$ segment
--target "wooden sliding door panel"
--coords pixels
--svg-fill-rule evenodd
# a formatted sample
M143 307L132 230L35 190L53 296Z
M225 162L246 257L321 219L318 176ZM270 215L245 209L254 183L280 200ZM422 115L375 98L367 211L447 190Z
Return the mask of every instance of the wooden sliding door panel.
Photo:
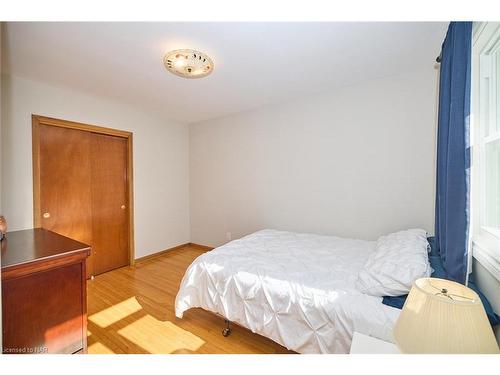
M91 167L92 223L92 232L93 236L92 247L94 255L94 273L97 274L130 264L128 251L129 245L128 211L129 207L127 185L127 140L123 138L93 133L91 137L90 147L91 153Z
M133 263L134 254L133 241L132 137L132 133L108 128L33 115L33 154L34 220L35 227L42 227L92 246L91 256L87 258L87 276L95 275Z
M40 125L39 134L40 201L41 221L41 227L55 232L86 244L92 244L91 166L90 157L90 132L46 125ZM90 258L87 264L88 272L92 275L92 260Z

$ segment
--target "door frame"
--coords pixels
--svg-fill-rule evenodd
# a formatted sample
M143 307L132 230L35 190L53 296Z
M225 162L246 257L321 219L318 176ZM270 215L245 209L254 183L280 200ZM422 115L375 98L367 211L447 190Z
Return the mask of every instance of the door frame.
M40 125L53 126L78 130L123 138L127 140L127 178L128 202L127 202L129 217L128 221L129 231L128 251L129 265L131 266L135 265L134 226L133 171L133 133L131 132L93 125L58 119L32 114L32 150L33 172L33 212L34 228L40 228L42 220L40 186Z

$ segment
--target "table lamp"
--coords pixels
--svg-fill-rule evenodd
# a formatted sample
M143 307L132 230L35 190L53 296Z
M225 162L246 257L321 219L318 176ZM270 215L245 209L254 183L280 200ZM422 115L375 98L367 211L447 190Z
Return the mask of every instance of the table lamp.
M480 298L473 290L461 284L452 281L436 278L421 278L415 282L408 296L394 329L394 339L402 353L437 353L447 354L456 353L499 353L499 348Z

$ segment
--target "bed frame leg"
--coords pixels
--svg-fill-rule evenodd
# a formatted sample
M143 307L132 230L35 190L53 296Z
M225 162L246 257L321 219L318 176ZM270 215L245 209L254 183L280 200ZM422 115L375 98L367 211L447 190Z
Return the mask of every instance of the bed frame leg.
M225 319L225 321L226 327L222 330L222 334L224 337L228 337L231 333L230 323L229 320Z

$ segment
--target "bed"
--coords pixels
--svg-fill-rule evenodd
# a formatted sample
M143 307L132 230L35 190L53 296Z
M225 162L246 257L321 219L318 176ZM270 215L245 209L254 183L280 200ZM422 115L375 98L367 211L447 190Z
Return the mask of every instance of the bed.
M176 317L181 318L186 310L197 307L219 314L228 320L244 326L253 332L267 337L289 349L302 353L348 353L354 331L380 338L386 341L392 341L392 329L399 315L399 309L382 304L382 297L369 296L358 291L355 286L358 273L375 248L375 242L309 234L303 234L273 230L262 230L217 248L198 257L187 270L182 281L175 303Z

